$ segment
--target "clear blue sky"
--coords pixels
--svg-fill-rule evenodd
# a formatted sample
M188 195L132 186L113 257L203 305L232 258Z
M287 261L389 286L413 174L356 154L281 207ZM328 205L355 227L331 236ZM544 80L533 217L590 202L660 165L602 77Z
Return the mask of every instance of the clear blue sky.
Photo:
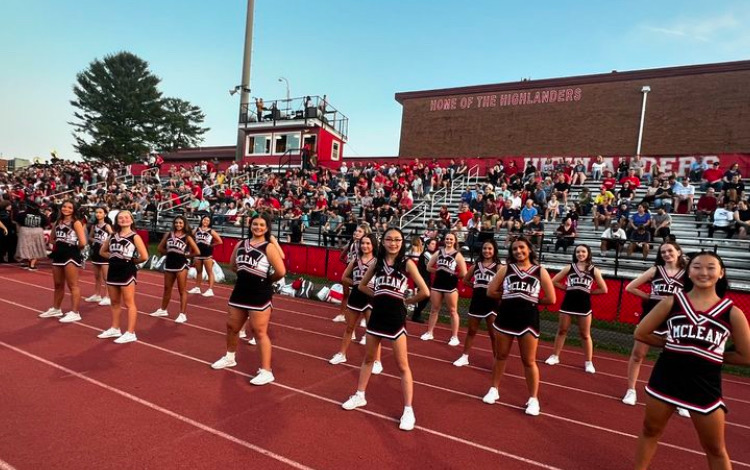
M681 0L506 2L484 0L464 1L352 0L256 0L251 94L269 99L285 97L285 86L277 81L281 75L289 79L292 96L328 94L331 104L350 117L348 155L371 156L397 155L402 107L393 99L396 92L493 83L584 74L748 59L750 48L750 2ZM12 0L3 3L0 38L0 152L4 158L45 156L54 148L64 157L74 157L70 125L73 109L69 104L76 74L96 58L126 49L148 61L153 72L161 78L163 94L188 100L204 109L210 128L204 145L232 145L236 138L238 96L230 97L227 90L240 83L246 0L130 0L123 2L92 0Z

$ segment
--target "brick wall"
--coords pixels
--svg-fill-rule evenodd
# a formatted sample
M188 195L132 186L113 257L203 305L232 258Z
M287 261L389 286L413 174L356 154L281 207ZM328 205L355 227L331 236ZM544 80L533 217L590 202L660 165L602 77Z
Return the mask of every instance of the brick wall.
M659 78L650 78L604 83L565 84L565 89L580 89L580 99L501 107L500 96L514 91L444 96L440 99L457 98L455 109L429 111L434 97L404 99L399 155L403 157L439 156L444 157L481 157L511 155L632 155L636 150L642 101L641 86L650 85L641 154L650 155L711 154L750 151L750 70ZM495 95L495 106L479 107L482 97ZM553 90L558 88L526 88L515 92L532 93ZM471 98L471 107L461 109L461 98Z

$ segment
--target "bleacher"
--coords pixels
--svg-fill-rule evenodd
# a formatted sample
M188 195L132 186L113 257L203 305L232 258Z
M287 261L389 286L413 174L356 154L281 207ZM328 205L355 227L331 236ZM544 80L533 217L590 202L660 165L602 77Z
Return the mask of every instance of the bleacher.
M727 274L734 288L750 291L750 241L720 238L708 238L708 222L704 221L699 228L693 214L672 214L671 232L686 253L704 250L715 251L721 255L727 267ZM628 278L634 278L653 265L660 238L652 242L652 249L645 261L639 252L628 258L624 249L617 258L613 249L604 258L598 254L602 231L607 227L600 227L596 232L590 215L578 219L576 244L585 243L591 247L595 262L606 275ZM415 202L414 209L400 219L399 223L407 236L423 233L429 220L437 220L440 207L445 204L454 217L458 212L461 194L468 184L481 186L487 183L484 177L474 175L470 180L463 178L450 189L432 193L428 200ZM545 223L545 235L541 252L541 261L553 271L571 262L572 250L554 252L555 240L554 233L561 218L554 222ZM139 227L161 232L168 231L177 211L166 210L159 213L158 222L142 221ZM319 246L324 245L320 225L313 224L303 234L302 243ZM213 227L224 236L240 237L248 231L232 223ZM276 220L273 224L273 233L282 241L286 241L289 231L284 222ZM501 250L505 250L506 228L495 234L495 238ZM600 183L589 179L585 184L594 195L599 191ZM633 201L640 202L645 194L645 187L637 189ZM571 188L570 201L576 200L583 186ZM466 246L463 253L470 260L479 252ZM351 196L354 211L358 213L359 208ZM702 192L697 189L695 197L696 204ZM725 235L719 231L719 236Z

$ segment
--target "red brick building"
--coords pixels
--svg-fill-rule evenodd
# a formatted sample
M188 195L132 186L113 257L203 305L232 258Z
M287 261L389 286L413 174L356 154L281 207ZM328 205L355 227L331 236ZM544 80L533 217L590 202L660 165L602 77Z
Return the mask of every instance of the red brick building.
M641 154L650 156L743 154L750 152L750 61L735 62L611 73L433 90L397 93L396 100L403 105L399 158L428 157L476 158L516 156L551 156L632 155L636 154L643 106L644 87L648 87L642 137Z

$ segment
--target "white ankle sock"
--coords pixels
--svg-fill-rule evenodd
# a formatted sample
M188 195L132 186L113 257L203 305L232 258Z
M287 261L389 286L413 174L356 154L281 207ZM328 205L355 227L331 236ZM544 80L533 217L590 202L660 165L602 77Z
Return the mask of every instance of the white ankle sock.
M226 354L226 358L230 360L235 360L235 352L227 352Z

